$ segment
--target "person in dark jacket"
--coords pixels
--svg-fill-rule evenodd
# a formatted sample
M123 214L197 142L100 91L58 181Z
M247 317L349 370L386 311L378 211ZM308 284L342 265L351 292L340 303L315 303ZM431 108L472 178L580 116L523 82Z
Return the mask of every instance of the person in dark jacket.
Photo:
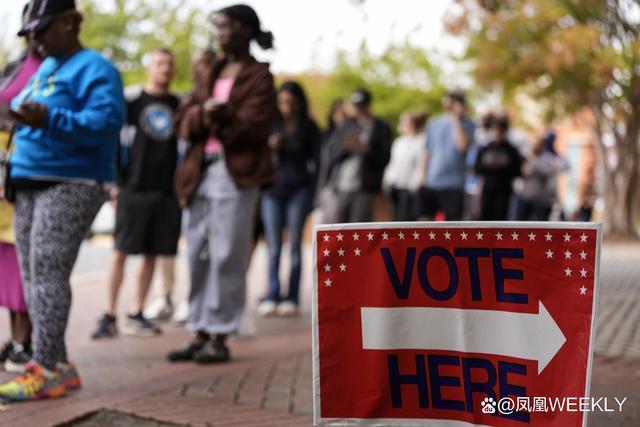
M302 261L300 248L305 221L311 209L318 168L320 132L315 122L311 119L304 90L297 82L289 81L282 84L278 92L278 108L280 112L280 118L268 142L275 155L276 161L275 180L274 185L265 190L262 197L262 218L269 248L269 292L258 308L259 313L266 316L277 313L282 316L296 315L298 308L298 290L300 286L300 274ZM291 271L287 296L281 299L279 274L280 266L280 254L282 247L282 233L285 227L288 231L289 243L291 251Z
M176 191L181 205L188 206L186 232L191 282L187 328L196 336L184 347L168 354L169 361L194 360L199 363L224 362L230 360L230 351L226 344L228 335L238 332L244 310L245 300L245 278L251 246L253 221L259 188L269 184L274 180L270 149L267 142L277 116L276 93L268 63L258 63L250 54L250 42L255 41L264 49L272 48L273 34L262 30L258 16L250 6L236 5L219 10L212 18L221 52L203 82L198 82L177 113L177 124L180 138L190 141L191 145L176 174Z
M269 291L259 307L260 314L267 316L276 313L284 317L297 314L299 285L301 272L301 243L305 221L311 209L318 168L320 133L316 123L310 118L306 96L301 86L293 81L286 81L279 89L277 98L280 117L274 132L269 139L269 145L276 156L275 183L262 193L262 219L264 224L269 253ZM287 228L291 255L291 265L289 285L287 296L281 299L279 274L280 258L282 246L282 233Z
M14 210L12 205L0 196L0 270L2 274L0 278L0 307L6 307L9 311L11 338L0 348L0 366L4 365L6 372L22 373L27 363L31 358L31 343L32 327L25 300L19 265L17 257L13 227ZM8 64L0 73L0 104L10 105L11 101L27 84L31 77L41 65L42 59L38 51L38 46L33 37L24 37L27 47L19 59ZM8 147L8 143L13 125L0 119L0 156L9 156L9 152L4 152ZM27 19L28 3L23 10L23 20ZM0 188L0 193L4 193L4 188Z
M331 104L327 118L327 126L322 133L318 174L314 205L318 212L318 216L314 219L319 223L328 223L335 222L330 216L335 213L335 195L333 189L328 185L329 175L329 164L331 141L336 138L339 130L347 119L347 114L345 110L345 102L341 99L335 99Z
M509 119L505 116L497 116L492 118L489 128L490 132L490 143L481 148L476 159L475 170L477 174L483 177L484 181L481 198L481 220L490 221L499 221L507 219L508 208L512 193L512 185L515 178L521 175L522 159L517 149L507 140L507 134L509 127Z
M329 179L335 195L334 213L330 216L334 222L340 223L353 222L372 222L375 198L381 191L384 171L390 159L391 143L391 130L388 124L383 120L372 115L371 108L372 97L369 91L360 88L351 95L350 99L354 117L344 123L339 130L339 134L330 141L329 153Z

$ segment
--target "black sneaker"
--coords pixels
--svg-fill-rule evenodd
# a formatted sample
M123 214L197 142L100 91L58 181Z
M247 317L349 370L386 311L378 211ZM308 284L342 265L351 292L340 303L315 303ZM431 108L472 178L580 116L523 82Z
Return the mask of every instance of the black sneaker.
M4 363L6 361L9 354L13 347L13 342L12 340L8 340L0 349L0 363Z
M171 362L186 361L190 361L194 360L195 355L204 347L204 343L198 343L191 341L183 347L179 349L172 351L167 355L167 359Z
M162 333L161 329L145 318L141 312L135 315L127 314L126 325L127 328L125 332L126 335L144 337L151 337L159 335Z
M97 340L97 339L110 338L114 337L118 335L118 333L115 316L106 314L101 318L99 319L98 324L96 329L92 335L92 339Z
M11 349L5 362L5 370L8 372L15 373L19 374L24 373L26 364L31 360L31 356L27 350L23 345L14 343Z
M226 345L220 344L213 340L208 340L204 345L194 356L195 361L200 364L204 364L221 363L226 362L230 360L230 353L229 349Z

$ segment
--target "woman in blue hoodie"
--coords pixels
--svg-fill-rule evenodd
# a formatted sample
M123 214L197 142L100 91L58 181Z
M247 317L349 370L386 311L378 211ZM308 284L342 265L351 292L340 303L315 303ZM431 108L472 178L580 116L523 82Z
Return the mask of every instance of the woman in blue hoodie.
M47 58L20 94L13 100L12 106L22 118L15 131L15 150L11 159L11 174L16 190L15 231L27 305L34 329L33 361L28 364L25 374L15 380L0 386L0 397L12 400L28 400L63 396L66 392L80 386L80 379L74 366L68 362L64 339L71 301L70 275L82 241L100 207L106 198L105 184L113 182L115 177L115 152L120 130L124 122L125 108L121 79L117 70L97 52L83 48L79 41L79 33L82 17L76 10L74 0L32 0L29 5L28 19L20 34L30 33L38 43L40 52Z

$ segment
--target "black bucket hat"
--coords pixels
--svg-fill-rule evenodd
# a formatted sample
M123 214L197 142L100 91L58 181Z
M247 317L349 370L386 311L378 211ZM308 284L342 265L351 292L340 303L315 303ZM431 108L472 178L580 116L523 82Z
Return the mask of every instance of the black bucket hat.
M25 15L25 22L22 28L18 33L18 36L24 36L32 32L37 31L45 27L58 15L67 11L76 10L75 0L32 0L28 3Z

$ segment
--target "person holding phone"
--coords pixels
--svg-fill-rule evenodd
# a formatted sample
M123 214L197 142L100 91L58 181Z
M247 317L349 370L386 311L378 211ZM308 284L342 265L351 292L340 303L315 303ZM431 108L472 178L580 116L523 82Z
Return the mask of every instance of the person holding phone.
M16 186L15 224L16 240L27 306L34 328L33 356L22 376L0 386L0 397L9 400L31 400L64 396L66 392L80 387L81 381L75 366L69 362L65 344L65 335L71 302L70 276L81 244L94 218L107 196L105 185L115 180L115 154L120 130L124 124L125 108L122 84L118 70L97 52L83 47L79 40L82 16L76 9L74 0L32 0L27 11L27 21L19 33L32 36L45 60L26 86L12 102L12 107L24 118L15 131L15 150L12 156L11 176Z
M253 221L259 188L273 181L271 155L267 142L275 122L277 111L274 83L268 64L258 62L250 55L250 43L255 40L263 49L272 48L273 34L262 30L258 16L250 6L234 5L220 10L212 17L221 53L202 84L197 84L178 112L177 123L181 137L192 143L177 172L176 183L178 197L183 206L188 206L186 232L191 280L190 313L186 328L196 335L185 347L171 352L168 356L169 361L194 360L199 363L225 362L231 359L226 337L238 331L243 314L245 302L245 278L251 246Z
M333 211L329 216L334 221L340 223L371 222L374 216L375 201L381 190L384 171L390 159L392 131L384 119L374 116L372 109L373 95L366 89L362 88L354 91L350 97L349 108L351 116L339 129L338 135L332 139L328 148L329 156L329 182L334 192L335 202L332 207Z
M31 359L31 338L32 328L26 305L15 246L15 235L13 229L14 210L11 204L0 197L0 269L3 273L0 279L0 306L8 308L10 317L11 337L0 349L0 363L4 363L5 371L17 373L23 372L26 364ZM9 63L0 73L0 104L8 109L12 99L22 90L42 63L42 59L37 49L37 45L32 38L23 36L27 43L27 48L17 61ZM14 124L15 117L9 122L0 123L0 150L5 150ZM23 10L23 24L27 16L28 4ZM5 157L10 154L5 152ZM4 190L0 187L0 193Z
M472 120L468 117L465 93L459 90L452 90L444 97L442 102L445 113L431 120L427 127L427 134L421 158L421 186L419 194L419 219L426 220L433 220L438 212L444 213L446 221L458 221L462 219L464 204L464 190L466 175L466 165L467 153L474 142L475 125Z
M279 118L273 133L269 139L269 146L277 157L274 184L263 191L261 205L262 219L266 234L269 256L269 288L267 294L258 307L259 314L266 316L277 314L281 316L295 316L298 312L299 289L302 264L301 245L306 219L311 210L319 166L320 134L319 128L310 116L306 94L300 84L294 81L286 81L279 88L277 98ZM280 258L283 241L283 232L286 227L291 254L291 266L287 294L282 296L279 276Z

